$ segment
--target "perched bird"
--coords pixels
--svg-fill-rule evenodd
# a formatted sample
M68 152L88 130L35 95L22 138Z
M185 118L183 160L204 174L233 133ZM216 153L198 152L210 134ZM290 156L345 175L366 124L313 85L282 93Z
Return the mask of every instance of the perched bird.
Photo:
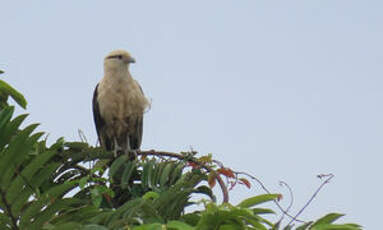
M131 75L129 71L129 64L135 63L135 59L127 52L123 50L115 50L108 54L104 60L104 76L95 88L93 96L93 115L100 145L109 151L114 151L115 156L121 153L130 154L141 148L143 129L143 115L145 111L149 106L149 102L145 96L140 85Z

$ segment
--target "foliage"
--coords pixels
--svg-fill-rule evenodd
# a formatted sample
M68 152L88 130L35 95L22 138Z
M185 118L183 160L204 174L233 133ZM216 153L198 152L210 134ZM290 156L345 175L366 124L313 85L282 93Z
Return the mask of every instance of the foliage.
M26 100L25 100L24 96L11 86L9 84L2 80L0 80L0 108L1 108L7 105L7 102L9 97L13 98L18 105L25 109L27 104ZM0 71L0 75L4 73L1 69Z
M124 155L114 159L111 154L82 142L67 142L61 138L49 147L41 132L34 132L38 124L33 124L20 128L27 115L25 114L15 116L15 108L6 102L9 95L24 108L26 104L23 96L1 80L0 85L1 104L0 111L0 230L10 229L47 230L84 229L93 230L116 229L151 230L167 229L172 230L249 229L292 229L293 226L280 227L280 222L272 223L265 216L275 214L274 210L262 208L261 205L266 202L278 202L281 194L264 194L248 198L236 205L228 203L217 204L212 189L219 175L225 176L232 187L239 182L249 187L249 181L244 178L237 178L230 169L223 167L213 167L211 155L205 156L198 159L191 155L180 155L179 159L157 156L148 157L144 155L139 159L131 161ZM305 223L295 229L329 230L333 229L356 230L362 228L355 224L333 224L342 214L331 213L315 221ZM186 213L185 208L196 203L191 198L197 193L206 196L198 202L205 207L200 210Z

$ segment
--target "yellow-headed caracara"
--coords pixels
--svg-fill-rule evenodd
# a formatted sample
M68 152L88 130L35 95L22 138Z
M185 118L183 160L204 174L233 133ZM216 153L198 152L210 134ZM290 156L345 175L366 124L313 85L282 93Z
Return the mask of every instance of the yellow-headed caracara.
M137 81L133 79L129 71L129 67L130 63L135 63L135 59L127 52L123 50L115 50L105 57L104 62L104 76L95 88L93 98L93 110L94 120L100 145L109 151L114 151L115 155L121 152L126 154L140 149L142 139L143 127L143 115L149 103Z

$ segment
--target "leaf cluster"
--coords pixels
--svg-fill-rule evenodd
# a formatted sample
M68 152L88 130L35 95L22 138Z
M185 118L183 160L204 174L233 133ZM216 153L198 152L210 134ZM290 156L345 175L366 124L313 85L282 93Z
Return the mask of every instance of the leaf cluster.
M78 229L97 230L113 229L156 230L209 230L213 229L226 230L262 230L293 229L293 225L282 227L280 222L272 223L266 215L275 215L275 211L261 206L264 202L277 202L280 198L280 194L263 194L246 199L236 205L228 203L217 204L212 188L218 174L231 178L233 184L235 176L232 171L224 167L208 172L197 166L213 162L211 156L201 158L199 162L194 156L174 158L156 156L130 160L124 155L114 158L113 154L81 142L66 142L62 137L49 146L43 137L44 133L34 131L39 124L32 124L21 128L27 114L15 116L13 106L8 105L7 99L10 95L24 108L26 103L21 94L1 81L0 88L0 230L74 230ZM334 223L343 214L331 213L315 221L306 222L294 229L300 230L329 230L333 229L352 230L360 230L361 226L354 224L338 224ZM203 204L204 208L187 213L184 209L197 203ZM201 194L205 197L199 201L193 201L193 194ZM235 180L248 186L248 180L240 178Z

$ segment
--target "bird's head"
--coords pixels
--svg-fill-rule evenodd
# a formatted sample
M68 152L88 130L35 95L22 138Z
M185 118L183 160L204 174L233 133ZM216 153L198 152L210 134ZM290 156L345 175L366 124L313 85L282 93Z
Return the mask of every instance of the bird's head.
M135 63L135 60L127 51L123 50L114 50L107 55L104 60L104 68L107 70L116 70L128 68L130 63Z

